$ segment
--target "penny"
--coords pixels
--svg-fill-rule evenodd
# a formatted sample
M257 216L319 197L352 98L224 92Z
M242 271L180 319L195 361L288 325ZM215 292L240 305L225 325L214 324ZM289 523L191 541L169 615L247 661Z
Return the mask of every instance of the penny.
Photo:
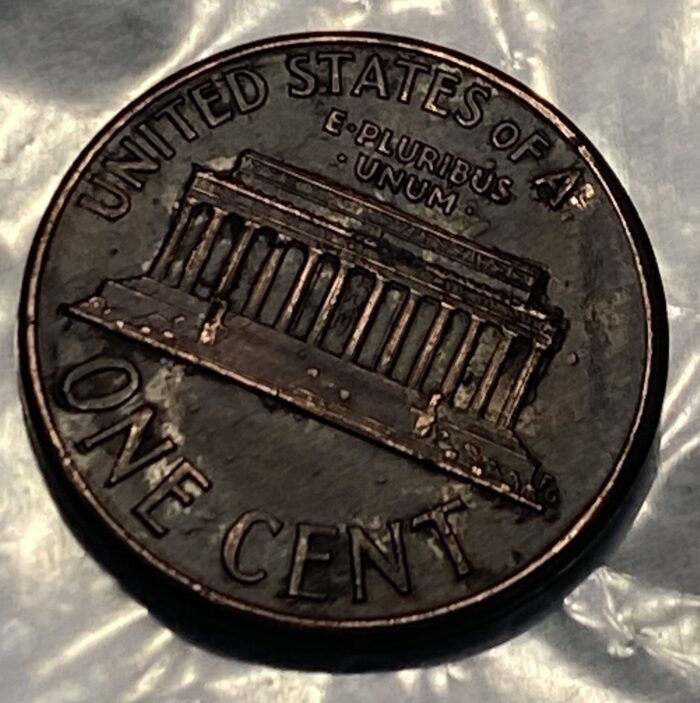
M20 315L21 362L28 416L51 475L65 478L84 509L138 556L135 568L157 571L224 610L310 628L376 628L511 607L576 558L625 496L651 444L666 378L666 321L659 277L647 236L625 193L594 148L568 120L521 85L470 57L411 40L363 34L297 36L263 41L215 56L168 79L126 108L94 139L68 173L43 220L30 257Z

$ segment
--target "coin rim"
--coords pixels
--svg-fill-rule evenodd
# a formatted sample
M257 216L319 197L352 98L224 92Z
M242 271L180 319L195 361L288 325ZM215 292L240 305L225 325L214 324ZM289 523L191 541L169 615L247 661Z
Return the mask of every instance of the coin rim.
M86 501L117 538L127 544L147 564L213 604L281 623L310 629L341 630L373 629L408 625L481 608L497 599L517 602L540 589L577 559L625 497L649 450L660 417L668 366L668 325L665 300L660 275L646 231L630 199L603 157L569 119L530 89L497 69L461 52L421 40L374 32L343 31L294 33L258 40L216 54L167 76L130 103L94 136L65 174L42 219L29 252L19 305L18 341L22 396L31 427L44 448L49 446L50 462L57 460L82 499ZM78 471L55 426L39 370L36 310L48 243L68 201L88 165L118 130L157 98L225 62L259 52L333 41L355 43L421 52L458 65L503 88L541 116L579 154L600 181L622 225L631 248L640 284L645 310L646 334L646 364L635 416L625 442L606 481L589 506L547 551L500 583L446 605L397 616L345 619L296 616L241 601L200 583L168 564L133 537L106 509ZM546 576L544 585L535 583Z

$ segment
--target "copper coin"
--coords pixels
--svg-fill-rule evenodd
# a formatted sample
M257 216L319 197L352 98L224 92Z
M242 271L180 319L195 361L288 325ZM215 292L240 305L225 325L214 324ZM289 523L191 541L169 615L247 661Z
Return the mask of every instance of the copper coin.
M364 34L314 35L270 39L229 51L175 74L126 108L93 140L67 174L43 220L30 257L20 315L21 362L28 415L50 473L66 479L86 510L134 552L136 569L154 569L218 607L308 628L377 628L505 607L526 597L577 556L623 499L651 444L665 382L667 333L662 291L650 244L628 198L598 153L569 121L527 89L497 71L458 53L404 38Z

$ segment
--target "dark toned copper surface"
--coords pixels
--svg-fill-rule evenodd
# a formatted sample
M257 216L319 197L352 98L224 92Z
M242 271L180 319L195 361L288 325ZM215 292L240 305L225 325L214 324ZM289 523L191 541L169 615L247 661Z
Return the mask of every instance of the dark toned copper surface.
M202 598L228 609L282 622L323 629L389 627L468 612L495 615L542 586L580 552L625 495L651 443L665 383L666 323L660 281L643 228L612 173L584 137L555 110L503 75L459 54L407 40L370 35L306 36L265 41L217 56L169 79L125 110L89 146L66 177L38 233L28 269L21 311L21 359L28 415L50 472L67 478L92 513L138 556L135 568L156 569Z

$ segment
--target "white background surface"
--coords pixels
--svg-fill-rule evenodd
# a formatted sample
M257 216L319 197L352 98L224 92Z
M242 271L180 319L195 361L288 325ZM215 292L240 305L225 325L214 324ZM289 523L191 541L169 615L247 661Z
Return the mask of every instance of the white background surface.
M120 702L207 703L218 701L280 703L343 703L380 700L472 702L694 702L700 700L700 468L700 441L698 395L700 317L698 301L700 182L700 2L694 0L370 0L325 2L298 0L0 0L0 334L4 363L0 389L0 700L16 703ZM561 604L529 630L479 654L394 672L343 675L282 670L212 654L173 635L118 586L77 543L53 506L26 437L17 388L14 331L21 277L31 239L59 179L88 140L120 108L158 80L193 61L237 44L281 32L359 29L405 34L455 48L506 71L561 108L598 146L626 186L647 227L664 278L671 328L671 365L653 484L637 517L615 547Z

